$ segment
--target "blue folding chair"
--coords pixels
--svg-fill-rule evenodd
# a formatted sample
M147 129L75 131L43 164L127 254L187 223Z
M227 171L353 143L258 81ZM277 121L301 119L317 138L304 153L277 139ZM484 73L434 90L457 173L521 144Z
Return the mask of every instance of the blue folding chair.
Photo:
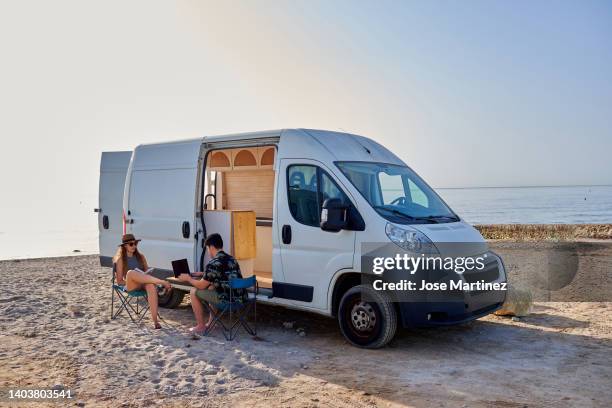
M145 290L137 290L127 291L126 287L123 285L116 284L115 280L116 270L116 264L113 264L112 273L112 288L111 311L111 319L115 319L117 317L124 311L128 314L133 323L137 323L141 322L149 308L147 293ZM114 307L116 296L120 304L115 312Z
M215 304L216 312L206 303L205 306L213 317L211 323L203 333L206 337L217 325L221 326L225 338L229 341L233 340L242 326L249 335L256 336L257 323L256 308L256 304L258 289L258 283L255 275L242 279L231 279L229 282L230 296L228 300ZM251 309L254 315L254 327L250 326L247 320ZM244 296L235 296L234 292L241 289L245 292ZM222 319L225 316L229 316L229 322L226 326ZM252 298L249 293L249 289L252 289Z

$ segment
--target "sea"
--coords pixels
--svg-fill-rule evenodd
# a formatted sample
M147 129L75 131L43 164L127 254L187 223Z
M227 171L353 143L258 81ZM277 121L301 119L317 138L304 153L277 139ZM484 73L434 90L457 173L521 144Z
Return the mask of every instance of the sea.
M553 186L549 187L502 187L468 188L436 188L436 190L453 210L471 224L585 224L612 223L612 186ZM72 207L68 203L62 207L71 215L62 218L60 223L49 225L44 217L33 225L24 224L24 220L29 218L25 215L13 214L0 222L0 259L16 259L89 254L96 254L98 250L98 229L97 215L92 210L96 205L97 197L88 197Z

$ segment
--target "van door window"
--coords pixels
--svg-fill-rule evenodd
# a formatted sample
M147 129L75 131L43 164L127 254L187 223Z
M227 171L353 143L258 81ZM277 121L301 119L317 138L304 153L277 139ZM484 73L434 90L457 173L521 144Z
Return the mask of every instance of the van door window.
M288 167L287 175L288 189L288 198L290 211L295 220L303 224L311 226L319 226L319 211L317 177L317 167L309 165L292 165Z
M351 206L351 202L346 195L326 172L316 166L308 165L292 165L288 167L288 198L290 211L296 221L306 225L319 227L321 210L324 200L331 198L339 198L344 205Z
M336 198L340 199L343 204L348 206L350 203L347 196L345 194L329 176L325 172L321 171L320 184L321 185L320 192L320 200L319 205L321 209L324 200L331 198Z
M299 165L288 165L287 170L288 202L290 211L294 219L298 222L309 226L320 227L320 217L322 206L325 200L331 198L339 198L343 204L348 207L348 222L347 229L361 231L365 229L365 224L363 219L346 194L331 177L331 176L318 166L301 164Z

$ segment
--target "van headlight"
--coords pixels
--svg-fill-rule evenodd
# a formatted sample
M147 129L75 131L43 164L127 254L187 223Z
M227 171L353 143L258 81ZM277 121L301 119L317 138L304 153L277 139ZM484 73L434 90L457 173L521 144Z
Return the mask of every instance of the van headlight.
M410 227L399 227L387 222L385 230L386 234L390 240L404 250L415 253L428 254L438 254L439 252L431 240L426 235L415 229Z

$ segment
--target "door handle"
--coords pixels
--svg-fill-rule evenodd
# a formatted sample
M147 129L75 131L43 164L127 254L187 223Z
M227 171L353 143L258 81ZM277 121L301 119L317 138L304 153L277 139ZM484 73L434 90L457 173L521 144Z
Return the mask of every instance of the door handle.
M282 230L282 242L285 244L290 244L292 239L292 233L290 225L283 225Z
M104 215L102 218L102 223L103 229L109 229L109 219L107 215Z
M183 238L189 238L190 234L190 225L188 221L184 221L182 225L182 232Z

